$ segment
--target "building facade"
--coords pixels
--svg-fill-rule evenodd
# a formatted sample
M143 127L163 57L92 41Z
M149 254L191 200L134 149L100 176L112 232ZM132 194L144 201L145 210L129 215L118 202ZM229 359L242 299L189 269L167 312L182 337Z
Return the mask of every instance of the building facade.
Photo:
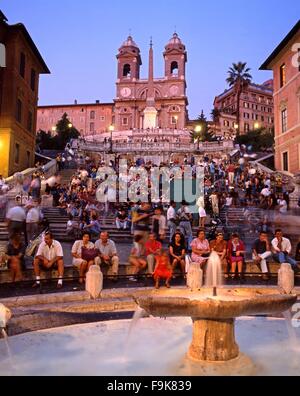
M165 65L165 75L161 78L154 78L153 59L153 50L151 42L149 53L149 74L148 79L140 79L140 70L142 63L140 50L130 35L122 45L117 56L118 63L117 90L115 102L115 122L117 130L143 129L145 130L151 127L163 129L177 129L182 130L185 128L188 117L187 107L188 101L186 94L187 85L186 82L186 71L187 55L186 48L176 32L166 46L163 54ZM148 121L152 116L152 122Z
M0 11L0 43L5 47L5 67L0 67L0 173L5 177L9 176L17 172L33 166L35 157L36 118L39 83L39 75L49 73L50 72L29 34L23 24L9 25L4 15Z
M240 98L240 134L244 134L252 130L263 128L272 130L274 126L273 84L273 80L270 80L260 85L252 83L245 87ZM223 136L229 136L237 132L238 129L237 120L238 99L234 87L232 87L224 92L224 93L216 97L214 103L214 108L219 111L220 116L218 121L220 128L220 134Z
M294 174L299 173L300 169L300 19L294 27L264 63L261 67L261 70L273 70L274 76L274 100L275 122L275 165L277 170L284 171Z
M111 125L114 125L114 135L121 133L128 136L128 131L153 129L168 130L183 130L186 126L188 115L187 109L188 101L186 94L186 68L187 56L186 47L175 32L171 39L166 46L163 54L165 62L165 76L161 78L154 78L153 55L152 42L149 51L149 77L145 79L140 79L140 73L142 62L140 50L132 37L128 37L119 50L117 57L117 64L116 97L113 103L101 103L97 100L95 104L80 104L76 102L72 105L42 106L38 107L37 130L54 131L57 123L66 112L69 119L82 136L97 137L107 137Z
M109 127L113 124L113 117L114 103L101 103L97 101L93 104L78 104L76 102L72 105L61 105L39 106L37 120L37 130L50 131L55 133L55 128L57 123L66 112L70 121L76 129L80 132L81 136L95 136L109 131Z

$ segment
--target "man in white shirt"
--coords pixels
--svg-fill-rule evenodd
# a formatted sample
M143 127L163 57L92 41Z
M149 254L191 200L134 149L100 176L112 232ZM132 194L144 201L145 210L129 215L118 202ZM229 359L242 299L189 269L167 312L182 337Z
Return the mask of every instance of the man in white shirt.
M36 281L33 287L37 287L40 286L40 266L47 270L54 268L58 268L58 274L59 278L57 286L58 289L62 288L63 284L64 267L63 254L63 250L61 244L53 239L53 236L51 232L47 232L45 235L44 240L40 245L33 263Z
M173 201L171 201L170 206L167 212L167 222L170 234L170 244L172 241L173 237L176 232L177 228L176 221L176 212L175 207L176 209L176 203Z
M24 234L26 246L28 244L26 230L26 213L24 209L20 205L20 203L18 199L17 201L17 205L9 209L6 216L7 223L9 235L9 239L14 233Z
M283 233L282 230L278 229L275 233L275 237L272 242L272 249L273 257L275 261L281 264L285 263L289 263L293 268L293 269L297 271L300 270L300 266L297 263L290 255L292 251L292 248L291 243L289 239L283 237Z

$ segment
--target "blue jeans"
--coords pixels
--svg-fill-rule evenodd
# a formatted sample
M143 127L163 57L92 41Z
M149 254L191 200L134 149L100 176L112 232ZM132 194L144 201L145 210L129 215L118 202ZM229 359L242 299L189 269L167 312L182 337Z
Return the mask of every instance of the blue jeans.
M285 263L289 263L293 268L297 267L297 262L287 254L282 252L278 254L274 254L273 257L275 261L281 264Z

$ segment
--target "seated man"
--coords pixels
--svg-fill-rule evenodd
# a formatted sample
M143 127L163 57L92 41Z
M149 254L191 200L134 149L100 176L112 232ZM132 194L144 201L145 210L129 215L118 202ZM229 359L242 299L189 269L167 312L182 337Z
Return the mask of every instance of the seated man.
M119 268L119 259L115 243L109 239L109 235L108 232L102 232L100 235L100 239L96 241L95 246L96 249L99 250L99 256L95 260L95 264L100 266L105 265L112 267L113 279L115 282L117 279Z
M294 259L290 256L292 251L292 248L291 243L289 239L283 237L283 233L281 229L277 229L275 233L275 237L272 242L272 247L273 257L275 261L281 264L286 263L290 264L294 270L298 272L300 269L300 267Z
M91 257L88 258L84 257L84 251L82 250L86 249L91 251L95 251L94 246L94 245L90 240L90 234L87 232L83 232L82 239L75 242L72 248L73 266L77 268L79 271L80 277L79 282L81 285L84 281L85 274L94 263L95 259Z
M54 268L58 268L58 274L59 278L57 288L62 288L63 284L64 267L63 256L63 250L61 245L58 241L54 240L51 232L47 232L45 235L44 240L40 245L33 263L36 281L33 287L38 287L40 284L40 266L47 270Z
M118 230L122 230L120 229L126 230L128 227L128 217L125 210L124 209L120 209L122 210L118 211L116 219L116 226Z
M85 231L89 232L92 237L98 236L101 231L101 226L97 215L92 215L92 220L91 218L90 224L86 225L83 229Z
M152 275L154 271L155 266L156 258L161 253L162 245L157 239L156 234L152 233L149 236L149 240L147 241L145 245L147 262L148 268L148 273Z
M269 274L267 263L266 259L272 256L271 247L270 243L268 239L267 233L262 231L260 234L259 240L258 238L253 245L252 252L253 250L253 259L255 263L260 265L264 280L269 280L270 277Z

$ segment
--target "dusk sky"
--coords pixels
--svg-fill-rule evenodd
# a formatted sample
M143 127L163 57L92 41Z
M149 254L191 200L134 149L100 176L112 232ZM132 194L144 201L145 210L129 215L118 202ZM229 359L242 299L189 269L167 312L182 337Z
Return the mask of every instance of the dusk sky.
M254 82L261 83L272 77L271 73L258 71L259 67L300 18L300 2L295 0L253 0L249 1L231 0L222 1L174 0L108 0L0 0L0 8L8 18L10 25L19 22L24 23L53 74L41 77L39 105L74 103L75 99L83 103L94 102L97 98L102 102L110 102L114 99L117 63L115 58L118 49L131 31L132 36L141 49L143 62L142 77L147 77L149 37L153 36L155 56L155 77L160 77L164 74L162 53L175 28L188 49L187 75L190 119L196 117L203 109L209 116L215 95L222 93L226 87L227 71L232 62L246 61L251 68Z

